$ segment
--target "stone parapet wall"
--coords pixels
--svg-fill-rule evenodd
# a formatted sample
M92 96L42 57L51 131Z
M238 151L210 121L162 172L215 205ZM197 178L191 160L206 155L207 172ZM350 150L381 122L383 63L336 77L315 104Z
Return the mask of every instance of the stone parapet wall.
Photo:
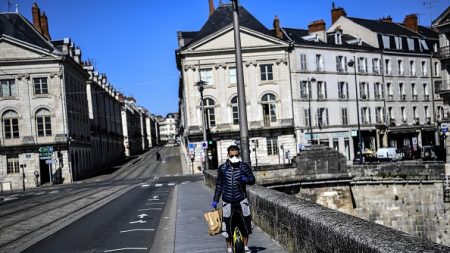
M397 162L395 163L390 163L368 164L347 166L348 171L354 178L356 180L368 178L394 178L411 179L434 180L442 180L445 172L445 164L437 162L432 163L412 162Z
M412 236L402 232L324 207L320 205L259 186L254 186L247 188L252 209L254 222L279 243L292 252L450 252L450 248L418 237ZM217 171L205 171L205 183L213 188Z

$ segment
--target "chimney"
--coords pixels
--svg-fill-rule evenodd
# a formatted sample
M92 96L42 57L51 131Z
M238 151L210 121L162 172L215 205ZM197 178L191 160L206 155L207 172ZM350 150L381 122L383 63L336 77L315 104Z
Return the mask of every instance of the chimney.
M319 32L327 30L326 29L326 24L324 20L316 20L318 21L313 21L312 23L308 25L308 29L309 33Z
M209 16L210 18L213 13L215 9L214 5L214 1L213 0L209 0Z
M392 17L390 16L386 16L388 17L382 17L380 20L381 22L392 23Z
M32 12L33 24L36 29L42 34L41 21L40 9L39 8L37 4L38 3L34 3L32 7Z
M277 38L282 39L283 37L283 33L280 26L280 21L278 17L279 16L275 16L273 23L273 24L275 35Z
M332 15L332 24L334 24L341 16L345 16L347 15L344 9L340 7L336 8L334 3L333 1L331 13Z
M42 35L48 40L51 40L51 38L49 34L48 21L47 17L44 11L42 15L40 18L40 22L42 31Z
M418 32L418 19L416 14L409 14L411 15L407 15L404 20L403 25L407 28L416 32Z

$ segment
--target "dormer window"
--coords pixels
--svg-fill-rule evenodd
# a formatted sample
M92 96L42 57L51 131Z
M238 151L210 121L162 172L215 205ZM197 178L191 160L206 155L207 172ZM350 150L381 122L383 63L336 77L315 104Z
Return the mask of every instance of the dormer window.
M390 49L390 37L386 35L382 35L383 48L386 49Z
M402 50L402 38L400 37L395 37L395 42L397 51L398 50Z
M342 34L340 32L336 32L335 35L335 41L337 45L341 45L342 43Z
M414 39L410 38L407 38L407 42L409 51L413 51L415 50L414 43Z
M425 50L429 50L428 46L425 40L421 39L419 41L420 49L421 51Z

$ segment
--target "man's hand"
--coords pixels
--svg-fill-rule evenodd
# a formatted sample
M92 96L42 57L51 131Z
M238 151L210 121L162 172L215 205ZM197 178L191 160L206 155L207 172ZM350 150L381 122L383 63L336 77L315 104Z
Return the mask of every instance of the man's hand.
M217 201L213 201L211 205L214 209L217 209L218 202Z
M243 175L236 180L239 182L245 184L248 182L248 178L245 176Z

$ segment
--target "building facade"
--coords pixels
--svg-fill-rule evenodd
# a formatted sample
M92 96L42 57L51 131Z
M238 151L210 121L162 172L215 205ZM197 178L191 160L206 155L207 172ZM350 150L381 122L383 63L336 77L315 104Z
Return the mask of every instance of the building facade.
M417 16L408 15L402 23L395 23L389 18L374 20L347 17L344 9L333 7L331 12L333 24L327 29L324 20L313 21L307 29L282 28L279 18L275 17L273 29L269 30L262 25L242 7L240 11L241 33L244 67L244 80L246 87L247 107L253 165L283 164L311 143L326 145L337 149L351 161L360 150L358 134L361 134L361 151L374 152L381 147L395 146L409 157L420 156L420 147L426 145L440 145L436 124L443 118L441 97L435 94L434 85L441 82L439 60L434 56L438 45L438 33L417 24ZM198 144L202 139L202 126L200 106L200 94L195 85L201 80L207 82L203 90L207 133L213 147L208 151L214 165L226 159L226 147L233 143L239 143L238 110L233 36L230 5L223 4L214 11L200 31L178 33L179 47L177 54L177 63L182 76L179 89L181 122L180 129L187 148L188 143ZM201 161L201 151L198 146L195 152L195 161Z
M176 140L178 135L178 123L179 125L178 118L179 118L178 113L168 113L165 118L161 118L159 122L159 128L161 142L168 143L174 144Z

